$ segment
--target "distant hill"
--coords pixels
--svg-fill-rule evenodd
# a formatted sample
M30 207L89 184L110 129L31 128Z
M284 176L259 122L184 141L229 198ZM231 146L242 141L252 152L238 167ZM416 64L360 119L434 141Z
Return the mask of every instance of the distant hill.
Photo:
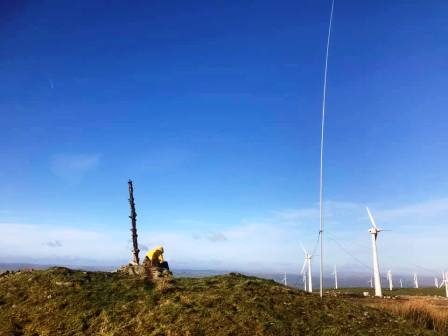
M0 272L7 270L34 269L41 270L56 266L61 266L68 267L73 269L89 271L113 271L120 267L117 265L76 265L53 263L44 264L28 263L12 263L0 262ZM357 287L368 287L368 281L371 277L370 273L357 273L352 270L340 271L338 280L340 288ZM197 269L175 268L171 270L176 277L201 277L227 274L234 270ZM268 272L241 272L247 275L254 276L283 283L284 273ZM413 277L413 273L398 273L394 275L394 282L396 289L399 285L399 279L402 279L404 288L410 288L414 287ZM303 288L303 277L297 273L287 273L288 285L292 287ZM420 274L419 279L420 287L434 287L434 277L427 274ZM324 288L333 288L334 284L334 277L324 277ZM381 280L384 289L388 287L388 283L384 271ZM313 275L313 283L318 284L319 282L318 274ZM442 280L439 276L439 282Z
M64 266L65 267L66 265L57 264L53 263L49 264L24 263L17 262L15 263L0 263L0 272L5 271L15 271L25 269L43 270L48 269L52 267ZM67 265L68 267L79 270L98 271L111 271L116 270L119 266L95 265L97 266L89 265Z
M85 266L58 264L46 264L24 263L0 263L0 273L4 271L31 270L29 269L40 270L45 270L55 266L68 267L72 269L86 271L113 271L119 268L119 266L90 266ZM176 277L185 277L194 278L227 274L233 271L230 270L196 269L177 269L175 268L171 270ZM258 277L283 283L284 274L268 272L262 273L253 272L251 273L244 273L244 274ZM340 283L345 287L358 287L366 285L365 276L360 282L358 277L354 277L352 282L351 277L346 279L341 279ZM288 274L288 285L292 287L302 288L302 278L295 274ZM323 283L330 289L334 280L325 278ZM315 283L318 283L318 278L314 278Z
M285 287L273 281L235 274L198 278L175 278L163 286L154 286L136 278L117 273L73 271L65 268L53 268L45 271L24 271L0 276L0 335L215 335L427 335L434 335L429 331L416 328L409 322L381 311L359 305L334 297L325 297L323 301L316 295Z

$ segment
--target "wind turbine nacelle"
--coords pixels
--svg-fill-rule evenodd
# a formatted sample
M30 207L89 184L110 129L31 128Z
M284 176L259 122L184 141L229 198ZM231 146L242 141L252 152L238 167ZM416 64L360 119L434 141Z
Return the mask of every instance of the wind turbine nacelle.
M373 227L369 229L368 232L372 234L376 234L381 231L376 228Z

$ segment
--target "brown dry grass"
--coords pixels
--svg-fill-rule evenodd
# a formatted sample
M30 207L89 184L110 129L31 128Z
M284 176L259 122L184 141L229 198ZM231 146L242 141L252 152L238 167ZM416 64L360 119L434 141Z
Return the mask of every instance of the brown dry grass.
M443 299L434 299L426 297L409 297L393 300L380 300L373 302L369 302L368 306L383 309L406 319L414 322L417 326L433 330L442 335L448 335L448 301Z

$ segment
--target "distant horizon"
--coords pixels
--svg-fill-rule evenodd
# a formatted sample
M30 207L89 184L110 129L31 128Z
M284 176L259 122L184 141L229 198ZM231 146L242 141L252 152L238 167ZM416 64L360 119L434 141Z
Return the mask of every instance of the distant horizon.
M49 260L40 262L35 260L25 261L18 259L15 261L5 261L0 258L0 269L7 267L9 265L15 267L34 266L38 268L59 267L64 267L76 269L82 269L103 270L112 271L117 269L122 266L130 263L130 261L126 262L96 263L77 262ZM186 271L197 272L229 273L234 272L249 274L275 274L282 275L286 272L288 274L299 274L299 272L289 269L268 269L256 268L214 267L199 267L183 265L177 265L174 263L170 268L178 272ZM397 271L393 270L393 275L400 276L406 275L411 276L414 272L425 277L436 277L440 278L442 271L423 269L401 269ZM338 265L338 274L345 274L351 276L367 277L372 275L372 272L365 269L363 270L355 265ZM330 270L325 269L324 277L328 279L333 279L334 275L330 275ZM318 277L318 263L313 266L313 277ZM381 276L386 278L387 270L381 270Z
M194 269L172 268L171 270L176 277L203 277L228 274L234 272L244 274L250 276L254 276L272 280L283 284L284 272L276 272L267 270L263 271L232 270L232 269L227 270L201 269ZM30 268L37 269L47 269L53 267L67 267L75 270L94 271L115 271L119 266L98 266L58 264L50 264L42 265L26 263L6 263L0 262L0 272L8 270L13 271ZM342 288L361 287L370 288L368 281L372 275L366 272L345 272L343 271L339 273L338 279L339 287ZM413 274L409 272L405 273L394 273L394 288L400 288L399 281L401 278L403 282L403 288L411 288L414 286L413 281ZM286 272L289 286L303 288L302 276L295 272ZM423 288L428 287L434 287L434 274L423 273L419 273L419 286ZM324 288L329 289L334 288L334 277L328 275L324 277ZM381 277L382 287L387 289L389 285L384 271ZM319 279L318 272L313 275L313 281L316 285ZM441 278L437 276L440 282Z

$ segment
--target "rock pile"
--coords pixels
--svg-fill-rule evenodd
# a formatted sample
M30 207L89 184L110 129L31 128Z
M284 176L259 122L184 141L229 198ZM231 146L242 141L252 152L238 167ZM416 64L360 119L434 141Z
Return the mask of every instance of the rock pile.
M172 273L167 269L159 267L155 267L145 263L142 265L138 265L130 264L120 267L117 271L121 273L130 274L128 275L140 277L150 282L156 282L169 279L172 277Z

